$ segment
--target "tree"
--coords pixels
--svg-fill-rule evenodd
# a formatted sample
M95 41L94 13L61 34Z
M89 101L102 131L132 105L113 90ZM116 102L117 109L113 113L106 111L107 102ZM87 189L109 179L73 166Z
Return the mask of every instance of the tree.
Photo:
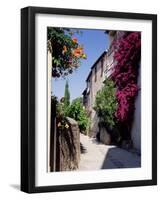
M59 78L60 76L63 77L67 76L67 75L72 73L74 69L76 69L80 64L80 60L82 59L86 59L86 54L84 53L83 46L78 43L77 38L73 37L74 32L75 31L67 28L60 28L48 27L47 33L48 41L48 47L50 47L52 54L52 76L55 77ZM79 33L78 31L75 33Z
M117 107L117 103L115 93L116 91L114 83L112 80L106 80L102 89L97 92L96 96L94 109L97 113L100 118L101 122L103 122L104 123L106 127L112 128L114 127L116 123L115 118L115 114Z
M64 95L64 108L67 108L70 104L70 95L69 88L68 81L66 81Z
M77 98L73 100L68 110L68 116L76 120L77 121L81 132L86 132L88 127L89 120L87 116L87 114L83 106L82 99L83 98Z

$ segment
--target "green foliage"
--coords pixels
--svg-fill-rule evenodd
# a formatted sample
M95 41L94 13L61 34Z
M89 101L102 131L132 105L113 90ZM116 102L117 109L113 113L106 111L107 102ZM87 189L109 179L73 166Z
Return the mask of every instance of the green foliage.
M60 101L56 100L56 115L59 120L65 120L66 117L70 117L74 119L78 122L79 128L82 133L87 133L89 129L90 125L90 121L87 115L86 111L83 106L83 99L81 98L77 98L73 100L71 104L70 103L70 95L68 82L66 82L64 94L64 96Z
M67 108L70 104L70 95L69 88L68 81L66 81L64 95L64 108Z
M87 116L87 114L83 106L82 102L82 98L75 98L77 99L73 100L68 110L68 116L74 119L78 122L79 126L81 132L86 132L89 125L89 120Z
M105 125L111 128L113 128L114 127L116 123L115 122L115 117L114 115L116 111L117 105L117 103L115 95L115 86L113 81L107 79L104 84L103 88L99 91L97 93L95 101L94 109L97 113L101 120Z
M75 68L79 67L80 63L80 59L84 58L85 60L86 56L83 51L83 48L81 51L80 48L81 47L78 43L76 38L72 38L72 36L74 33L74 31L70 29L66 28L60 28L48 27L47 33L48 43L52 48L52 76L55 77L59 78L61 76L67 76L67 75L72 73ZM75 32L78 34L79 34L79 32Z

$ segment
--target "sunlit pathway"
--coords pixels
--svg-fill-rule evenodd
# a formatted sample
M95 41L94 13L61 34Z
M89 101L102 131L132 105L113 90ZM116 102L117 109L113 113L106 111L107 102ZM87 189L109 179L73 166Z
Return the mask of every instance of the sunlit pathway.
M92 170L105 169L124 168L136 167L140 167L140 156L135 153L132 153L114 146L105 145L97 142L94 138L89 138L89 137L82 134L80 136L81 147L83 148L83 152L81 154L80 161L79 170Z

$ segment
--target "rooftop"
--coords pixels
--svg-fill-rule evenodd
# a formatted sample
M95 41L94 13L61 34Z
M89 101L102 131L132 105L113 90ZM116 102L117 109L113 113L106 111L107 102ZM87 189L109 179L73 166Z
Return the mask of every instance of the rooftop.
M104 51L100 56L95 62L92 66L90 71L87 77L86 81L88 81L92 73L92 69L94 69L99 61L100 61L107 52L108 51Z

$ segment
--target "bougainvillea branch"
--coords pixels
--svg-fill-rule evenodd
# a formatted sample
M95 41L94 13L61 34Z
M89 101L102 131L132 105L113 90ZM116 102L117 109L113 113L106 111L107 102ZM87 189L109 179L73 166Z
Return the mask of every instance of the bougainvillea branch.
M139 32L126 32L123 36L117 39L113 42L114 54L114 59L116 62L115 67L114 65L114 70L111 76L112 80L114 81L117 88L116 96L118 104L118 106L115 115L118 121L124 123L129 124L131 123L135 107L134 105L135 101L135 98L138 92L137 80L138 72L138 64L140 59L141 51L141 33Z

